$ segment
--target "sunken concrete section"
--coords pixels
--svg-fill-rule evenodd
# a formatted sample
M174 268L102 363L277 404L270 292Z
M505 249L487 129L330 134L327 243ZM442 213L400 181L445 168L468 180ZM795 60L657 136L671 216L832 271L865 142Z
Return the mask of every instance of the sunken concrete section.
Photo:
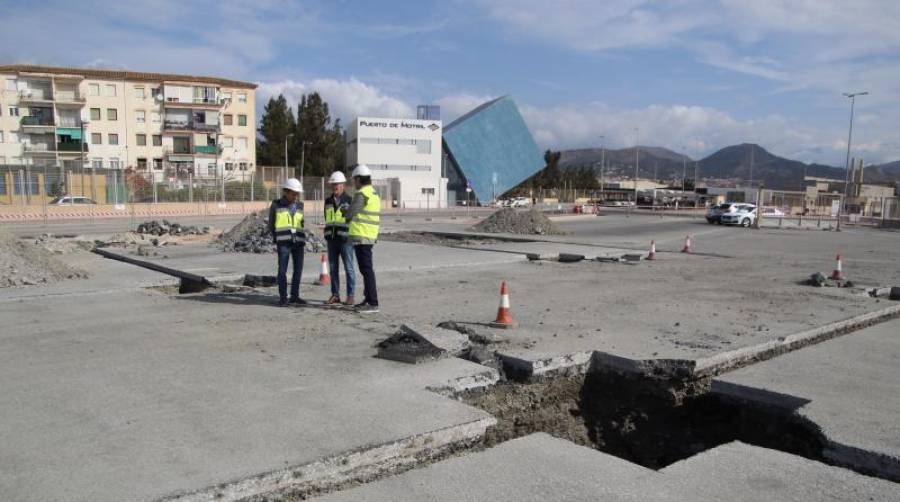
M796 413L819 427L826 441L824 455L829 461L900 482L900 374L897 370L900 357L900 321L895 320L758 364L718 377L712 387L714 393L779 407L797 407Z

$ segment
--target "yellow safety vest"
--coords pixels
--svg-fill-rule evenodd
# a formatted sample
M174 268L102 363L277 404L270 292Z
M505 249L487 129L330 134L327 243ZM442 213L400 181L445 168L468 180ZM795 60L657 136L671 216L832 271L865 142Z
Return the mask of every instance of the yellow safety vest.
M376 241L379 233L380 216L381 202L379 197L371 185L365 185L358 190L366 197L366 203L364 208L354 215L349 227L349 235L351 239L355 238Z
M324 233L327 238L347 238L348 234L348 225L342 210L335 210L334 206L330 204L326 206L325 213L325 226Z
M275 232L275 238L277 243L305 243L305 233L303 230L303 214L300 208L297 209L292 217L287 207L278 207L275 211L275 218L274 222Z

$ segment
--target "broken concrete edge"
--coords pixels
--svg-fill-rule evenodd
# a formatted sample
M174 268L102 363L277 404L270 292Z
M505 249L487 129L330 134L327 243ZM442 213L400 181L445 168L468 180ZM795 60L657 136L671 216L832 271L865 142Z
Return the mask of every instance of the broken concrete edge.
M412 436L383 444L364 447L312 462L276 470L220 484L189 493L179 493L160 498L156 502L226 502L272 494L286 495L317 494L335 490L353 483L367 482L388 475L395 474L463 448L468 448L481 442L488 427L495 425L497 421L492 416Z
M710 392L726 398L782 409L790 413L804 423L806 427L812 428L821 438L823 445L822 453L825 459L837 466L844 467L862 473L900 483L900 458L881 451L867 450L842 444L829 437L825 431L804 413L803 407L809 400L799 397L754 387L750 387L713 379Z
M580 374L588 370L594 351L584 351L531 360L495 351L496 356L503 366L504 373L508 379L525 382L537 379L570 374Z
M501 379L499 371L495 369L486 367L483 371L451 380L440 385L425 387L429 390L442 396L454 398L458 395L468 391L488 388L498 383Z
M733 350L697 360L693 373L697 377L713 376L742 367L750 363L761 361L813 344L833 338L879 322L883 322L900 314L900 305L893 305L888 307L790 335L775 340Z
M415 364L433 361L449 357L457 357L464 353L471 345L469 337L458 332L439 328L423 328L402 324L393 335L378 343L378 349L376 357L408 363Z

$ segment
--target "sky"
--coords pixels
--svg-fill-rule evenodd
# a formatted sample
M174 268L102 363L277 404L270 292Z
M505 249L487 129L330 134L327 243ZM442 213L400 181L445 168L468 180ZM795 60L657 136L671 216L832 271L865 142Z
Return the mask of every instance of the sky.
M445 123L484 101L504 94L513 96L540 148L630 147L636 143L663 146L699 158L731 144L757 142L774 153L804 161L844 165L851 103L841 93L869 91L857 99L851 154L873 164L900 159L900 0L553 0L444 0L440 1L344 0L148 0L0 1L4 19L0 35L0 63L26 63L212 75L258 82L258 112L269 97L284 94L293 104L302 94L318 90L329 103L335 116L347 121L356 116L414 117L417 104L440 104Z

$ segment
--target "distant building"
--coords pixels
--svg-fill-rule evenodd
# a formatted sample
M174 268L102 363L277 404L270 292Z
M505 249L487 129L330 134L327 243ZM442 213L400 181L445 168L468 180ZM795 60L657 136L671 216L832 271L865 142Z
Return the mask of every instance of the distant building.
M96 171L120 170L129 167L157 181L192 176L194 180L248 179L255 166L255 84L215 77L180 75L111 70L67 68L26 65L1 65L0 73L0 164L81 168L82 148L86 165Z
M515 186L542 169L545 164L541 153L512 98L505 96L487 102L458 118L445 128L443 140L448 182L448 196L450 200L466 201L470 198L474 203L484 204Z

